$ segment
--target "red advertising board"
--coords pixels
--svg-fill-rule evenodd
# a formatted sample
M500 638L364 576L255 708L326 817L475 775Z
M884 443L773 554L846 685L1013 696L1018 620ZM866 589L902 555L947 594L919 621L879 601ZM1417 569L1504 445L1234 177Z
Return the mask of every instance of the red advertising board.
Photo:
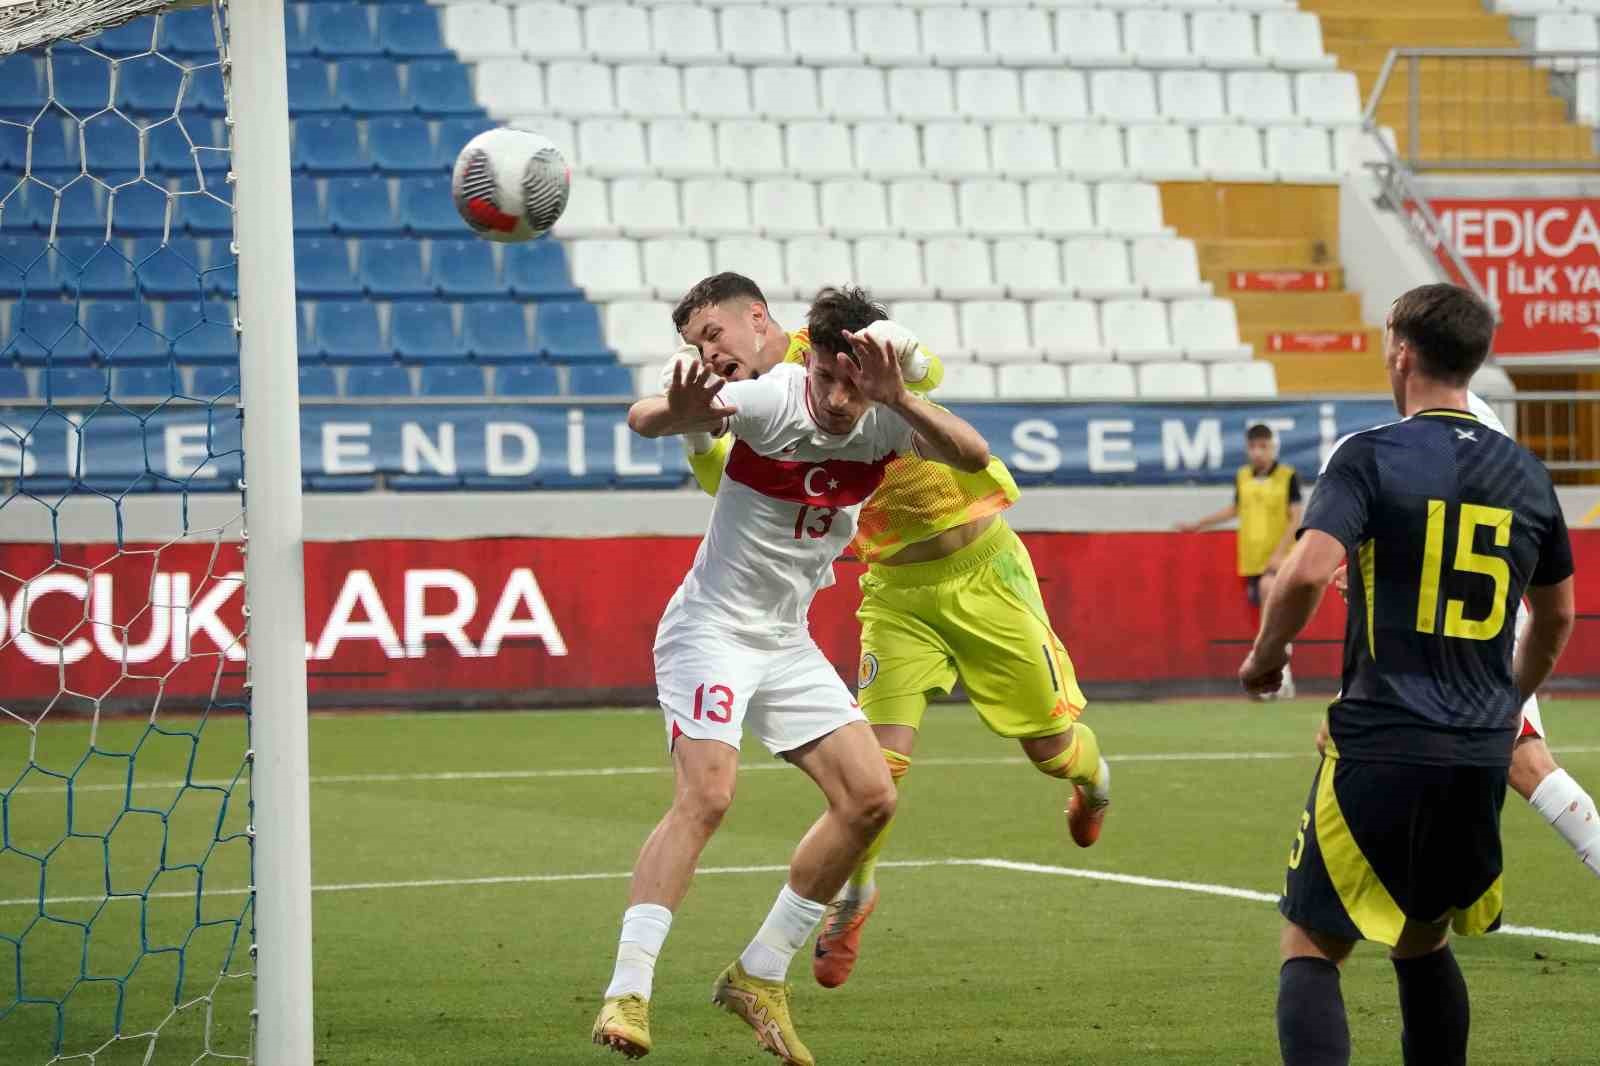
M1496 337L1496 353L1502 355L1581 353L1600 355L1600 223L1595 216L1600 199L1469 199L1447 198L1428 201L1447 235L1501 310L1502 322ZM1442 247L1435 252L1452 277L1457 274ZM1414 205L1412 222L1426 233Z
M1235 291L1272 291L1277 292L1300 291L1326 291L1329 286L1329 275L1327 271L1283 270L1263 271L1237 271L1230 273L1230 290Z
M1304 331L1290 332L1276 331L1268 334L1267 341L1269 350L1276 352L1359 352L1367 349L1367 333L1356 331Z
M652 644L658 617L691 561L698 541L691 537L587 539L376 540L306 545L308 666L313 700L335 705L578 702L613 694L647 700L652 689ZM116 555L106 546L69 546L54 564L49 546L0 544L0 703L10 707L62 698L65 708L81 710L98 698L117 704L203 700L207 692L238 693L243 681L241 563L232 546L187 545ZM1234 571L1234 539L1228 534L1086 533L1027 535L1048 609L1086 683L1153 684L1181 692L1183 683L1231 679L1256 625ZM838 584L820 594L811 618L818 641L848 680L856 675L859 565L840 564ZM1337 677L1344 611L1331 595L1296 650L1296 674L1305 680ZM1561 665L1565 675L1600 679L1600 582L1579 585L1579 611L1597 620L1582 621ZM1600 530L1574 530L1579 571L1600 565Z

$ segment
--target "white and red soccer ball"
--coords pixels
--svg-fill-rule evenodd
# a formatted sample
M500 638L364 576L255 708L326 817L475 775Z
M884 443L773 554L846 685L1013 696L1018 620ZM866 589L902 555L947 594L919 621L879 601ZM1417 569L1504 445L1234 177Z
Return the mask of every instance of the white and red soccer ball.
M570 167L558 148L545 137L527 130L500 128L478 134L459 151L453 170L452 197L463 220L481 237L498 242L523 242L544 234L559 219L567 203L570 187Z

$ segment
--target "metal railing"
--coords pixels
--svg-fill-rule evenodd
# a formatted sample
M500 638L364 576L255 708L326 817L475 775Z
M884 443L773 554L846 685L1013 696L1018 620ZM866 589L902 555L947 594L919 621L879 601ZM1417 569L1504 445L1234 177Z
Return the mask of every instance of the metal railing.
M1517 439L1537 455L1560 484L1600 484L1600 391L1551 392L1539 391L1520 391L1512 395L1486 398L1502 417Z

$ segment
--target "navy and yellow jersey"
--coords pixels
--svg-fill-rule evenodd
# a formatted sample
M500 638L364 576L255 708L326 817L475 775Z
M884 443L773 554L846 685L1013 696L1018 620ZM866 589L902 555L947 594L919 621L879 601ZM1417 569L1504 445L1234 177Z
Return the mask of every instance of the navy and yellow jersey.
M1433 410L1345 438L1332 454L1310 500L1302 527L1335 536L1350 554L1348 607L1341 696L1330 709L1328 724L1341 757L1407 763L1503 766L1509 763L1521 702L1511 669L1515 619L1526 586L1556 584L1573 574L1572 554L1560 506L1548 472L1532 454L1464 411Z
M1234 497L1238 518L1237 552L1238 574L1243 577L1256 577L1262 575L1289 525L1291 505L1300 503L1302 496L1298 475L1292 467L1276 462L1265 474L1257 475L1249 463L1237 470Z

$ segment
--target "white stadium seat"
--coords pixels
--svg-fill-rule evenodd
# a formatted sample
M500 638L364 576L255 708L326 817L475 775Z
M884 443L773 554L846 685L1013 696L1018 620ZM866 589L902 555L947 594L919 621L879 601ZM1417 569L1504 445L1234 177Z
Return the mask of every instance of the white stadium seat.
M1330 148L1329 132L1324 128L1278 126L1266 130L1266 166L1278 174L1280 180L1319 183L1336 183L1338 179L1334 169Z
M1156 233L1164 230L1159 188L1152 184L1141 182L1101 182L1095 190L1095 215L1099 227L1111 233L1132 235Z
M530 59L538 61L574 60L586 57L588 53L583 44L580 8L564 3L543 2L517 5L514 9L516 51Z
M616 91L618 110L631 117L671 117L681 115L684 111L682 92L678 68L669 66L624 65L616 69Z
M1022 102L1019 76L1015 71L991 68L976 68L956 72L956 95L958 112L964 117L984 121L1015 119L1022 117Z
M845 120L856 120L878 118L888 115L884 75L880 70L864 67L833 67L823 70L821 77L822 108L830 116Z
M1031 361L1038 357L1031 344L1025 310L1022 304L1012 301L966 301L959 306L963 347L974 355L977 360L986 362Z
M1260 124L1296 121L1288 74L1274 71L1236 71L1226 75L1227 85L1228 115L1236 120Z
M748 74L742 67L691 66L684 69L684 86L685 108L691 114L707 118L745 118L752 110Z
M940 66L968 64L980 65L990 62L981 12L968 8L943 7L924 9L921 14L922 51Z
M1260 52L1263 57L1277 67L1285 69L1313 69L1332 66L1335 60L1325 54L1319 17L1313 12L1291 11L1262 12L1259 18Z
M790 9L786 14L788 46L803 63L818 64L825 62L853 62L858 58L852 35L850 14L847 9L807 5Z
M1210 367L1210 392L1213 397L1267 398L1276 396L1278 392L1275 371L1271 363L1260 359L1238 362L1216 364Z
M613 220L624 236L631 237L667 236L683 229L676 183L668 180L632 178L614 181L610 189Z
M968 363L954 363L946 362L942 384L935 390L935 397L941 401L990 400L997 398L997 387L995 377L995 368L987 365Z
M1059 10L1054 14L1056 50L1074 65L1096 65L1107 66L1126 65L1132 59L1122 45L1121 30L1116 14L1108 10L1074 6Z
M695 284L712 273L711 251L707 241L679 237L650 239L640 242L645 282L653 289L658 299L676 300Z
M818 233L822 228L818 210L816 186L809 182L786 179L754 182L751 187L751 212L754 223L765 234L776 236L797 236Z
M631 364L644 363L655 373L679 342L671 323L672 304L661 302L619 301L608 304L605 309L605 332L607 345L618 353L620 361Z
M724 7L720 15L721 49L732 61L742 65L785 64L794 62L794 56L787 43L783 14L775 8L759 6Z
M1120 361L1128 362L1173 359L1181 354L1180 349L1173 345L1167 318L1166 306L1162 301L1139 299L1113 299L1101 304L1102 336Z
M1125 48L1134 55L1141 66L1152 67L1175 67L1192 65L1193 59L1190 52L1184 16L1178 12L1152 7L1139 7L1123 14L1123 40Z
M854 126L853 139L858 171L877 178L911 178L923 173L920 143L916 126L894 121L859 122Z
M551 114L578 117L589 115L607 115L615 112L611 67L602 64L557 62L546 67L546 105Z
M902 238L869 238L855 241L854 256L855 270L850 280L865 286L877 300L912 300L929 298L933 294L923 275L920 245L916 241Z
M660 368L652 363L632 366L632 375L636 397L642 398L660 394L659 380Z
M1140 124L1127 128L1127 165L1145 181L1171 181L1196 180L1199 176L1195 161L1191 131L1185 126Z
M1368 133L1365 129L1355 126L1335 127L1331 132L1333 145L1335 169L1341 173L1363 172L1368 163L1382 162L1385 158L1380 139L1393 148L1396 142L1394 131L1389 127L1380 127L1377 133Z
M660 51L653 46L649 12L642 8L617 4L600 4L586 7L583 12L586 49L599 60L615 62L642 61L654 58Z
M1250 347L1240 344L1235 306L1229 299L1191 299L1173 301L1169 308L1173 334L1182 345L1189 359L1209 361L1235 361L1250 358Z
M1160 116L1153 74L1143 70L1119 70L1095 70L1090 76L1091 107L1094 114L1103 120L1121 122L1156 121Z
M1064 399L1068 394L1066 376L1062 367L1046 364L1008 364L997 367L997 394L1000 399L1033 400L1045 400Z
M752 71L753 103L755 111L766 117L780 121L814 119L821 110L815 71L799 67L781 67L777 68L759 68Z
M1022 187L1016 183L991 179L962 181L958 189L962 226L976 236L1001 236L1021 234L1030 230L1027 221Z
M650 13L652 36L655 49L669 62L680 64L713 63L725 61L725 55L720 46L713 13L711 8L678 3L657 7Z
M1266 62L1257 52L1254 19L1243 11L1206 10L1195 12L1191 17L1192 48L1196 59L1209 68L1248 68L1264 66Z
M476 97L486 110L497 117L540 112L546 108L545 96L542 90L543 79L538 66L516 59L493 59L478 63L476 73Z
M924 179L893 182L889 189L891 220L898 231L920 237L959 236L963 232L956 210L955 188L950 182Z
M441 13L441 29L446 46L468 60L520 57L520 52L513 37L510 12L503 5L484 3L453 3L444 7Z
M1121 127L1113 125L1101 124L1072 123L1060 126L1058 130L1058 157L1061 169L1082 179L1122 177L1128 168L1125 161Z
M1158 78L1163 117L1176 122L1204 122L1220 120L1224 114L1223 84L1222 75L1214 71L1194 70L1163 71Z
M1138 296L1142 289L1131 281L1126 242L1112 238L1076 238L1066 241L1064 253L1066 282L1079 296L1094 299L1132 298Z
M617 233L610 216L608 187L605 181L585 176L577 176L572 179L566 208L553 228L553 233L560 238L610 237Z
M1087 81L1083 73L1076 70L1047 69L1025 71L1022 76L1023 96L1023 109L1029 119L1044 121L1068 121L1086 119L1090 116Z
M1067 395L1073 400L1106 399L1133 399L1137 394L1135 369L1131 365L1107 362L1093 363L1074 363L1067 367Z
M752 178L788 174L781 128L777 124L749 120L722 121L716 125L717 155L720 167L725 173Z
M773 301L768 304L769 317L785 329L796 329L804 327L807 321L810 303L802 301Z
M1593 10L1582 12L1551 12L1538 15L1534 22L1533 48L1540 51L1600 51L1600 38ZM1575 69L1576 61L1570 58L1555 60L1543 60L1543 64L1559 70L1569 71Z
M641 273L638 241L618 239L575 240L567 246L573 281L592 299L602 301L648 298L648 291Z
M585 172L597 175L639 174L648 171L649 165L643 124L633 120L601 118L579 122L577 130L578 148Z
M893 114L903 120L945 119L955 117L953 72L930 68L897 68L890 71L888 77L889 105Z
M930 123L923 128L924 164L932 174L953 178L984 175L990 170L984 130L979 126L964 123L942 122Z
M961 344L955 305L942 301L897 301L889 308L892 319L910 329L930 351L948 363L952 359L961 359L963 354Z
M846 177L856 173L852 158L850 132L847 126L823 122L794 122L788 125L785 132L786 153L790 171L796 175L813 178Z
M1093 214L1088 186L1080 182L1059 178L1029 181L1026 191L1029 225L1035 230L1051 236L1071 236L1089 234L1097 230Z
M1097 305L1091 301L1054 299L1035 302L1031 311L1033 340L1035 344L1047 358L1063 361L1090 361L1109 358L1109 351L1101 340Z
M1009 122L996 124L990 127L991 160L995 171L1011 178L1030 178L1054 174L1057 170L1053 130L1042 124Z
M1132 242L1133 281L1143 286L1148 296L1160 299L1174 299L1211 296L1210 286L1201 280L1196 249L1193 242L1185 238L1147 237Z
M803 237L788 241L785 252L786 276L796 292L808 297L825 286L837 285L849 280L853 270L850 247L845 241L819 237Z
M858 51L865 55L874 65L890 67L905 63L915 63L922 60L921 36L914 10L901 7L870 7L862 6L855 11L855 39Z
M731 179L717 178L685 181L682 187L683 215L686 226L698 237L716 237L746 234L756 230L750 212L748 187L745 182Z
M840 237L848 239L858 236L887 235L891 230L884 186L879 182L860 180L841 180L822 183L820 191L823 228Z
M1327 125L1353 124L1361 122L1362 108L1358 79L1352 71L1312 71L1295 74L1295 90L1298 103L1298 114L1308 122Z
M736 237L717 240L712 251L716 272L736 272L756 280L769 298L776 298L790 293L783 265L783 249L777 241L751 237Z
M1214 181L1270 181L1270 174L1263 163L1260 128L1252 125L1226 126L1201 126L1196 130L1197 160L1200 169Z
M994 244L995 275L1005 287L1009 297L1014 300L1047 299L1060 297L1065 291L1061 268L1061 251L1057 241L1039 238L1001 239Z
M708 176L718 172L714 141L714 131L711 123L690 119L657 119L650 123L648 134L651 164L668 177Z
M926 242L924 249L924 269L927 280L943 299L961 300L974 299L999 299L1004 291L993 279L988 243L978 240L955 238L937 238Z
M1049 15L1045 11L1023 7L998 7L987 10L986 17L990 52L1008 65L1030 65L1050 59L1054 54Z
M1158 362L1142 364L1137 367L1137 385L1139 396L1148 399L1199 399L1207 396L1208 386L1205 368L1199 364L1179 362Z

